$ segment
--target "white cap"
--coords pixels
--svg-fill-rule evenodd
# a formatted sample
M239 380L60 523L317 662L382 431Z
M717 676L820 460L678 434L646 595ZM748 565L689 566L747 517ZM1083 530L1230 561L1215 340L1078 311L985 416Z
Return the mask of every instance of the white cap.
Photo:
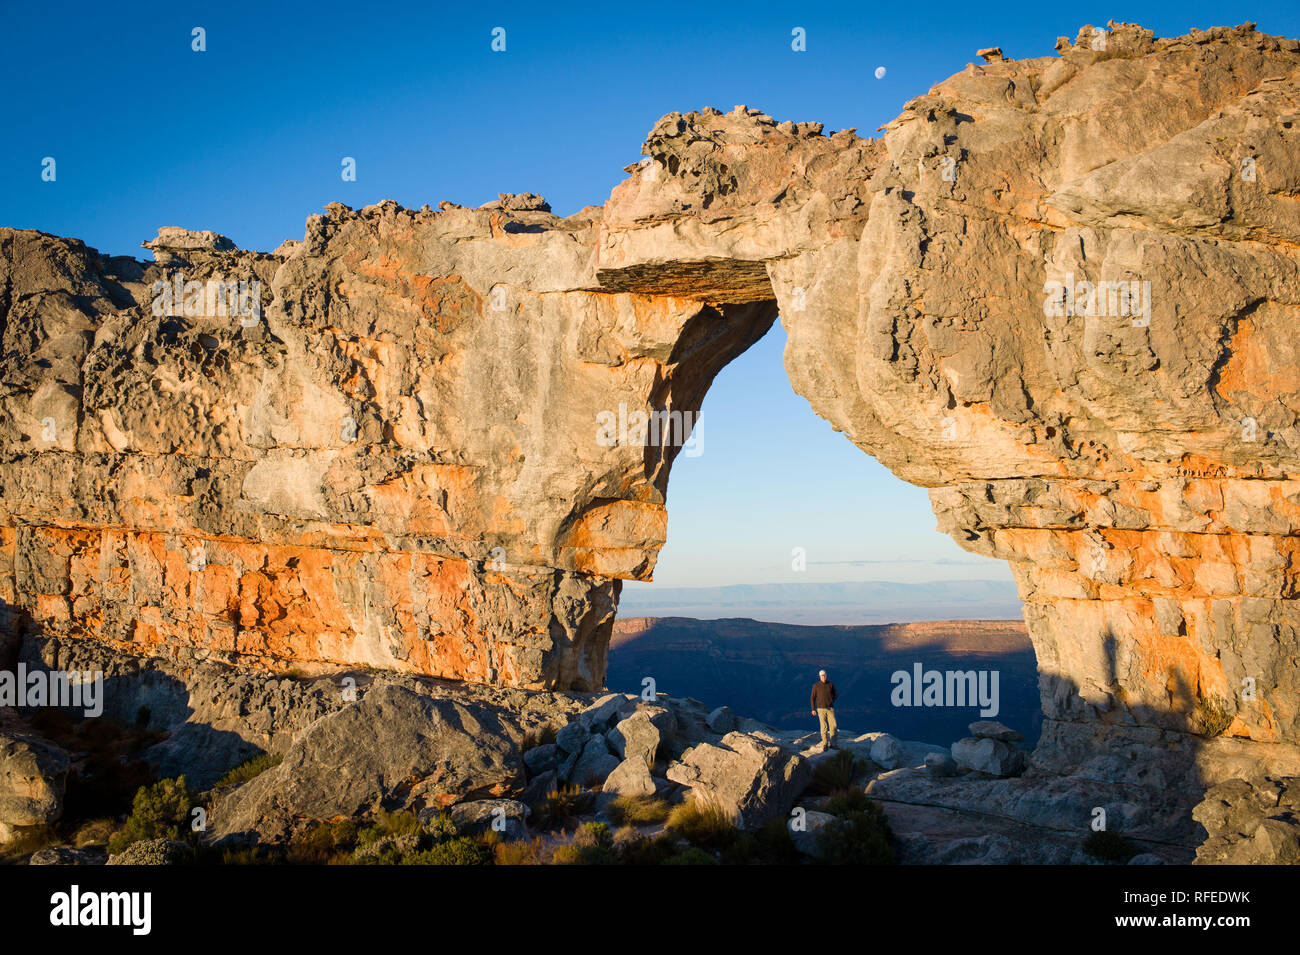
M819 670L819 675L826 675L827 671L823 670Z

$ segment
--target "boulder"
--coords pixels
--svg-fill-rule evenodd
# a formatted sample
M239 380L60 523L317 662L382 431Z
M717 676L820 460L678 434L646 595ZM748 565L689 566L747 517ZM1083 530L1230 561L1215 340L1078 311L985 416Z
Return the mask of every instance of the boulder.
M44 848L34 853L29 860L29 865L103 865L107 860L107 854L102 848L74 848L65 846Z
M530 806L524 802L510 799L487 799L470 801L453 805L448 812L459 833L466 835L473 835L494 831L506 839L518 839L527 835L526 819L531 813Z
M1027 764L1027 757L1026 753L1003 741L986 737L968 737L954 743L951 749L952 757L958 765L964 768L994 776L1003 777L1016 776L1023 772Z
M703 742L716 742L717 735L709 728L708 721L710 710L700 702L691 698L678 698L660 697L662 701L672 713L675 723L671 745L676 751L673 755L678 757L691 745Z
M989 738L1007 742L1020 742L1024 740L1024 736L1018 732L997 721L991 720L982 720L970 723L968 728L971 736L978 738Z
M554 771L547 771L533 779L519 796L519 800L529 806L535 806L558 791L558 774Z
M608 728L616 723L621 716L631 712L636 704L636 698L624 694L612 693L602 697L578 714L577 720L592 733L604 733Z
M523 752L523 759L530 776L536 776L558 767L562 757L562 753L557 744L543 744Z
M619 764L620 760L612 754L602 736L592 736L568 772L567 780L570 784L583 787L601 785Z
M712 710L707 719L707 724L710 730L721 735L731 732L736 728L736 717L730 708L724 705Z
M607 777L602 788L602 794L616 796L655 796L657 787L646 763L639 757L632 757L623 760Z
M653 714L647 709L638 709L611 729L606 736L611 749L623 759L635 757L641 758L648 767L654 765L662 745L669 735L661 726L670 725L674 722L669 711L660 709L660 714Z
M566 725L557 732L555 745L566 755L570 755L581 752L591 735L591 732L587 725L581 722L575 721Z
M212 831L219 839L239 834L265 840L284 839L297 819L330 819L382 808L444 806L464 799L503 795L524 788L524 765L518 747L495 711L479 705L425 697L396 685L383 685L368 691L361 700L313 723L293 741L281 762L218 800L212 811Z
M70 760L68 754L54 744L26 733L0 732L0 824L13 828L41 825L58 820L62 813L67 774Z
M903 765L905 758L904 751L898 739L888 734L881 734L872 744L870 750L870 757L872 761L886 769L893 769Z
M754 828L771 818L785 816L811 780L811 765L801 756L773 743L732 731L722 738L720 744L700 743L685 751L680 760L669 766L667 774L668 779L690 788L694 796L712 801L734 815L743 828Z
M950 777L956 775L959 767L951 755L944 753L928 753L925 757L924 765L927 772L937 777Z

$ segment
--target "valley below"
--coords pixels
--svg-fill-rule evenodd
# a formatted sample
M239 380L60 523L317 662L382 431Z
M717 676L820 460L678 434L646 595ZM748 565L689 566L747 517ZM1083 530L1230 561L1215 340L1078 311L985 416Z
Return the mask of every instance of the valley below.
M966 735L966 725L985 716L999 720L1036 743L1042 722L1036 662L1023 620L952 620L848 626L805 626L737 618L704 620L682 617L617 619L614 627L607 682L612 691L639 693L647 676L655 679L657 688L674 696L692 697L712 706L725 705L779 729L815 731L817 724L808 707L809 690L820 669L826 669L840 694L835 708L840 726L859 731L883 731L902 738L947 744ZM924 671L997 672L998 712L981 714L979 705L894 705L894 674L901 671L911 677L918 663Z

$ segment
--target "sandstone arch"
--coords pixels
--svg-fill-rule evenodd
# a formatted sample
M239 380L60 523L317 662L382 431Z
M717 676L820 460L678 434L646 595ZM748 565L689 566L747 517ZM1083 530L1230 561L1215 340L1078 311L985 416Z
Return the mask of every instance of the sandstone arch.
M1182 748L1210 779L1243 766L1299 773L1295 559L1300 507L1296 470L1300 365L1291 334L1300 305L1296 79L1300 45L1241 28L1160 41L1136 26L1114 25L1105 48L1060 42L1058 56L974 65L912 102L878 139L775 120L746 108L665 116L608 202L561 220L536 196L507 196L485 208L332 207L308 220L305 239L268 255L232 249L217 236L163 230L151 265L103 257L72 240L0 229L3 336L0 596L48 637L99 640L124 651L272 666L365 664L510 685L590 688L600 684L620 580L648 576L664 534L664 492L673 449L599 445L594 416L623 404L647 410L695 409L714 374L781 316L789 331L786 371L817 412L905 480L928 487L941 527L969 549L1013 563L1042 670L1046 768L1067 769ZM181 271L188 280L255 278L263 284L261 320L153 315L153 283ZM1052 309L1050 282L1151 282L1145 325L1108 300L1098 314Z

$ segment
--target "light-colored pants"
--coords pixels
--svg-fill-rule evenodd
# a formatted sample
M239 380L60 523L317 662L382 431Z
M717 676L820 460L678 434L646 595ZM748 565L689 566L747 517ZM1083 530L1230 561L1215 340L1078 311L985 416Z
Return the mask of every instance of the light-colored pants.
M834 747L837 729L834 708L818 708L817 712L822 743L826 747Z

